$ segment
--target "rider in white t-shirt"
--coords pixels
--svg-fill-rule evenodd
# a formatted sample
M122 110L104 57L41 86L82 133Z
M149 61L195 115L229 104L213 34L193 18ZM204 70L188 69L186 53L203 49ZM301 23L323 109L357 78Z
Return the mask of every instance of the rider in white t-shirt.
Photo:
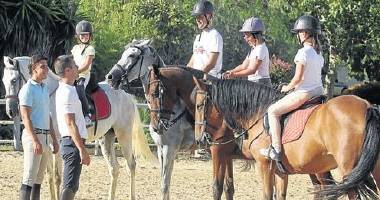
M87 127L92 125L89 108L89 105L86 97L85 90L90 78L90 73L92 65L93 60L95 56L95 49L90 43L92 36L92 25L88 21L82 20L77 24L76 29L76 35L78 39L79 43L72 48L71 52L74 57L75 64L78 66L79 77L76 83L76 87L78 94L80 100L82 104L82 109L84 114Z
M196 36L193 46L193 53L191 58L187 66L203 71L207 73L216 77L220 77L220 72L222 68L223 46L223 41L222 37L219 32L215 29L211 27L213 16L214 9L212 3L206 0L199 0L194 6L192 13L192 16L196 17L197 26L202 32Z
M288 92L294 89L294 90L272 105L268 109L268 117L270 128L272 143L270 147L264 149L260 149L261 154L274 160L280 161L281 155L281 132L280 117L284 114L289 112L299 107L313 97L323 95L323 88L321 76L321 73L324 62L318 37L321 33L321 27L318 19L310 15L306 15L300 17L296 22L292 31L296 33L300 44L302 48L298 50L294 60L296 67L295 75L294 76L289 84L282 87L281 92Z
M252 48L243 63L239 65L235 68L224 73L223 77L228 79L238 77L244 77L248 76L248 80L265 84L271 86L271 82L269 72L269 52L264 39L263 35L265 31L265 26L261 19L256 17L251 17L245 21L240 32L243 32L245 40Z

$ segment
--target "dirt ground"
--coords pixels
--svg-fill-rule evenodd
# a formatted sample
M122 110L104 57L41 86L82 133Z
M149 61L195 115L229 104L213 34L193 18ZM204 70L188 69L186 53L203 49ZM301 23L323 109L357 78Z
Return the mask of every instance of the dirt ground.
M212 200L212 165L211 161L203 161L189 158L189 156L181 156L175 162L171 185L171 199L176 200L197 200L199 199ZM91 156L92 161L90 166L83 168L80 184L80 188L75 199L90 200L107 199L108 189L110 183L107 167L105 162L101 156ZM22 152L0 151L0 199L9 200L14 200L18 199L18 193L22 176ZM136 197L140 200L153 200L160 199L160 174L158 166L149 163L139 162L136 172ZM262 189L255 170L251 170L247 172L241 172L236 169L234 174L235 192L235 199L240 200L247 200L260 199ZM311 199L312 197L309 193L311 190L311 184L307 175L293 175L289 177L288 199L293 200L300 200ZM130 179L125 167L123 158L119 158L119 162L123 167L121 170L116 193L116 199L129 199L129 181ZM48 191L46 177L42 187L42 199L48 199ZM237 167L241 165L241 161L236 160L234 165Z

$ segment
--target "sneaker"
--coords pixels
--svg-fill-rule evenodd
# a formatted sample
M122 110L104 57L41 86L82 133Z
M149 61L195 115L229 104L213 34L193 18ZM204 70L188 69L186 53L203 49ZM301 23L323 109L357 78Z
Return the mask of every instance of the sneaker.
M90 116L86 115L84 118L85 118L86 128L88 128L94 125L92 121Z
M270 147L261 149L259 150L260 154L261 154L266 157L276 161L280 161L280 152L276 152L274 148L271 145Z

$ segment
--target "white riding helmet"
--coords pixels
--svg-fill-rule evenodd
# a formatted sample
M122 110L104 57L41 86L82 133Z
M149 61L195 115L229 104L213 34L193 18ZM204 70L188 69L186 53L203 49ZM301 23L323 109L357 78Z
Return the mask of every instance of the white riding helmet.
M240 32L260 33L264 33L265 32L265 28L264 24L260 18L254 17L250 17L252 18L247 19L244 23L241 29L240 28Z

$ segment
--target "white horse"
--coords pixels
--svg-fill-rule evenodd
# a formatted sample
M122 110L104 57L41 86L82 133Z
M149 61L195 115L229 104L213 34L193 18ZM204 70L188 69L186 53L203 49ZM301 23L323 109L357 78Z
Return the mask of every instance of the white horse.
M120 166L115 155L115 150L113 146L116 136L121 147L121 150L127 162L131 178L130 185L130 199L136 199L135 194L135 170L136 164L135 159L135 155L151 161L156 159L150 150L143 131L138 111L132 96L122 91L111 89L107 83L99 83L99 85L108 96L112 111L109 117L98 121L96 136L94 133L94 127L88 128L88 137L87 141L93 141L100 138L100 143L103 155L106 160L111 178L111 184L108 199L114 199L118 175ZM20 88L30 77L28 72L27 65L30 61L30 57L19 57L12 59L8 57L4 57L5 66L4 71L3 81L6 91L6 106L7 114L13 118L19 116L19 112L17 95ZM48 166L50 189L50 199L58 199L59 195L59 187L61 180L61 162L59 152ZM58 86L59 77L49 70L48 77L45 82L49 89L51 95L50 102L53 125L58 138L61 138L58 132L55 111L55 91ZM54 178L57 180L53 183Z
M159 135L150 127L150 133L157 147L157 153L160 164L161 178L161 195L163 200L169 200L171 176L173 170L174 160L178 151L181 150L187 150L195 144L193 122L189 122L186 116L184 103L178 101L174 108L174 113L171 119L171 125L164 135ZM144 40L138 41L136 40L126 46L121 58L114 67L115 68L124 67L126 70L128 65L133 65L137 62L145 66L149 66L155 64L163 66L165 65L162 60L154 51L154 49L149 47L150 41L148 40ZM120 83L116 83L115 87L119 87ZM112 74L112 69L108 74L108 75ZM113 74L117 76L123 74ZM139 74L135 75L139 77Z

